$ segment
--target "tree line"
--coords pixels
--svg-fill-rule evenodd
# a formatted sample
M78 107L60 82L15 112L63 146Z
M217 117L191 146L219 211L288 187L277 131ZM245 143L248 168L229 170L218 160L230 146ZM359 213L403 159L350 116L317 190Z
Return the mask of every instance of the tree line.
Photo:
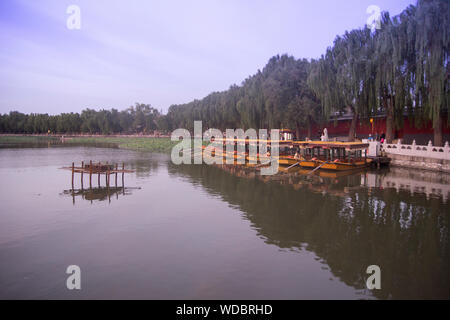
M367 28L355 29L337 37L334 42L319 59L307 60L285 55L272 57L264 68L243 81L241 85L233 85L226 91L212 93L202 99L183 104L170 106L167 114L163 115L148 105L139 104L121 112L114 109L97 111L86 109L81 114L73 113L55 116L41 115L25 115L15 112L0 117L0 132L28 133L59 132L117 133L138 132L148 132L152 130L170 131L179 128L193 129L194 120L202 120L204 128L243 128L268 129L285 127L295 129L299 138L301 129L307 129L310 138L312 123L327 123L349 110L353 116L349 132L349 140L354 140L357 121L368 121L372 115L386 114L386 141L391 142L395 129L402 128L404 116L408 115L418 128L431 120L434 130L434 145L442 145L442 118L447 113L447 123L450 119L448 110L449 94L449 75L450 13L448 0L419 0L415 6L411 5L397 16L391 17L386 11L382 15L379 27L374 32Z
M55 133L69 133L73 134L78 133L101 134L128 133L150 133L162 126L158 123L163 119L161 113L156 109L147 104L142 104L136 103L136 105L120 112L114 108L110 110L101 110L97 111L89 108L82 111L81 114L77 113L63 113L59 115L37 114L25 114L15 111L0 116L0 132L5 133L21 133L32 134Z

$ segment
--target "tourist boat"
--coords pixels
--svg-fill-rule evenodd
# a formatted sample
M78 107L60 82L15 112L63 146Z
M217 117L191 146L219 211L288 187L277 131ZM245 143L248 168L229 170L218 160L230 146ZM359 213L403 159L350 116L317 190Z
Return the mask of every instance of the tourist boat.
M278 159L278 162L280 166L292 166L298 164L302 161L302 159L294 156L292 155L280 155Z
M270 161L270 155L262 155L258 153L259 154L253 155L249 155L247 152L246 156L247 164L251 166L252 164L255 165L266 163L269 163Z
M303 141L301 142L294 142L294 146L296 146L300 152L301 158L299 165L303 168L314 169L319 169L337 171L343 171L359 169L369 166L371 160L367 158L367 151L370 144L358 142L336 142L314 141Z
M274 142L279 145L279 156L276 158L280 166L286 166L290 168L294 166L298 166L309 169L339 171L345 171L363 168L369 165L371 161L367 156L367 151L370 144L358 142L332 142L318 141L266 140L269 151L271 146ZM222 154L224 161L230 156L236 161L241 160L238 164L242 164L244 159L247 166L259 166L270 160L268 155L258 153L252 156L249 149L252 144L258 146L261 140L241 139L218 139L214 141L219 145L223 145L223 149L212 153L221 156ZM239 144L244 145L244 152L235 151L231 153L226 152L226 144L232 144L235 146Z
M308 168L304 168L300 166L290 168L286 167L281 167L280 166L279 171L283 173L287 173L291 174L294 173L300 176L307 176L311 175L311 173L322 178L327 178L334 179L347 176L354 175L355 173L362 172L364 171L364 167L359 169L342 171L326 170L317 170L316 172L312 172L312 170Z
M214 157L216 158L222 156L223 163L226 163L226 160L231 158L232 159L235 161L237 161L243 159L245 160L245 156L237 153L236 151L232 152L228 152L221 150L216 150L218 149L212 150L210 154L205 154L205 152L206 146L202 146L202 152L204 157L209 158Z
M298 165L303 158L300 156L299 152L299 148L294 146L294 142L293 142L289 145L284 145L280 146L279 153L278 162L280 166L289 166L289 167Z
M288 148L292 148L293 140L284 140L284 138L292 136L284 134L281 140L275 140L235 139L219 138L214 140L214 142L219 144L223 144L223 150L226 150L226 145L231 144L235 147L238 145L244 146L243 150L246 150L243 152L234 151L234 156L236 160L244 157L246 161L246 165L251 166L255 166L270 161L269 155L270 155L270 149L273 144L277 144L281 150ZM267 154L263 154L259 153L259 147L261 142L266 143L269 153ZM250 151L251 144L252 145L256 146L258 154L252 155ZM225 157L227 152L222 152ZM256 163L252 165L251 162Z

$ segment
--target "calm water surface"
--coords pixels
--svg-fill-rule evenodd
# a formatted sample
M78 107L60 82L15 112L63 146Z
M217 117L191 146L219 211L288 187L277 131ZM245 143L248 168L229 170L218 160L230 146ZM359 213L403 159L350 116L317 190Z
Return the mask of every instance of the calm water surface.
M328 175L304 177L303 173L262 179L245 170L238 171L208 166L174 166L167 155L134 152L111 148L71 147L53 146L49 148L0 148L0 299L54 298L73 299L121 298L170 299L365 299L450 298L449 195L450 177L396 169L379 172L364 172L342 177ZM80 190L79 175L75 182L75 192L71 190L71 173L59 167L91 160L123 163L136 172L125 176L125 189L115 186L114 177L110 189L98 188L97 177L93 178L93 190L89 190L88 176L84 176L84 190ZM383 289L371 292L365 288L366 268L373 264L381 266ZM66 267L77 264L81 269L82 288L79 292L66 290ZM106 186L102 176L101 185Z

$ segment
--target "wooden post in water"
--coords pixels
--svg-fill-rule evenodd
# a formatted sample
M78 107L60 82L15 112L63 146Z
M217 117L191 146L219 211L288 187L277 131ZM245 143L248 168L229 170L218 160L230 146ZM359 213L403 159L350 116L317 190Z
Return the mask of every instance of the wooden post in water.
M108 162L106 162L107 169L106 174L106 180L107 186L109 189L110 183L110 171Z
M117 176L118 164L116 164L115 167L116 172L115 173L115 187L117 187Z
M72 189L74 189L74 161L72 164Z
M125 194L124 179L124 163L122 163L122 192L124 196Z
M99 162L98 165L99 170L98 171L98 187L100 187L100 174L101 162Z
M92 189L92 160L90 160L90 164L89 179L90 189Z
M81 188L83 191L83 177L84 165L84 161L82 161L81 166L82 170L81 168Z
M122 163L122 186L124 189L124 163Z

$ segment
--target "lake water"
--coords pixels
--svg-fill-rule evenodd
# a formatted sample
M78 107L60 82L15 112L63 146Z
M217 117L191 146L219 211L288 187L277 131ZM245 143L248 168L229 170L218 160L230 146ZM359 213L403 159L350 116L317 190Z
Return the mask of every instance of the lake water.
M449 176L396 169L363 172L341 177L330 174L306 176L299 172L293 175L263 178L245 170L233 170L210 166L174 166L168 155L136 152L110 148L51 146L47 148L0 148L0 299L117 299L381 299L450 298ZM84 175L84 191L80 190L80 176L75 176L75 191L71 191L71 173L58 168L88 160L121 163L136 172L125 175L125 189L121 188L121 176L116 189L113 177L110 189L98 188L97 176L93 178L93 190L89 190L88 176ZM66 285L66 267L77 264L81 269L81 290L67 290ZM366 289L367 269L371 264L381 267L381 290ZM102 176L101 185L106 185Z

